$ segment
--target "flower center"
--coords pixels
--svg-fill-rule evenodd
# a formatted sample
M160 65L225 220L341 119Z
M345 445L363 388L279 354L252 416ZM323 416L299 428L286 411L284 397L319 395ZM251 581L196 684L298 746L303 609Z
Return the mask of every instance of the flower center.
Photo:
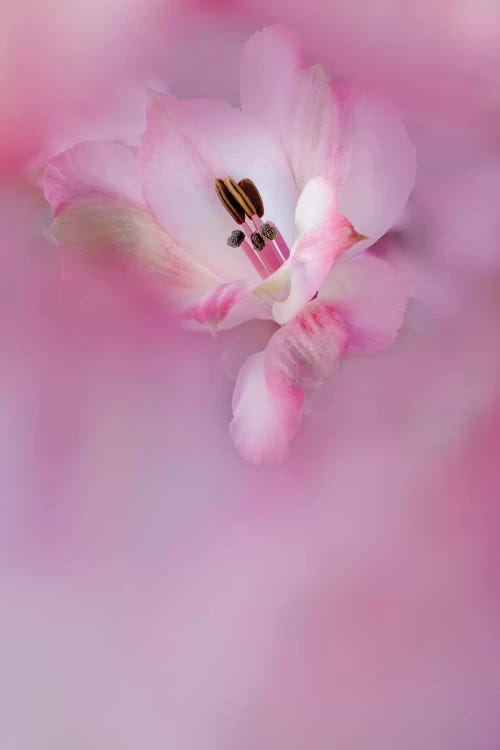
M250 179L246 178L237 182L230 177L223 179L216 179L215 186L216 193L225 209L240 228L233 231L227 241L229 247L241 247L261 277L266 278L277 270L287 259L291 255L287 244L276 225L269 221L262 221L264 214L264 205L260 193L255 185Z

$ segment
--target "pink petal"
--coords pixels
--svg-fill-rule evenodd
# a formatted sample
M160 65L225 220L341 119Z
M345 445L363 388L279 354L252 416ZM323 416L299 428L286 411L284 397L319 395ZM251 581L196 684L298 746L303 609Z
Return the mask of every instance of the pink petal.
M282 461L288 452L288 443L300 426L304 396L304 392L290 387L285 382L269 384L265 369L265 352L261 352L249 358L239 373L235 388L232 405L233 411L233 419L230 425L230 433L236 447L244 458L253 463L272 463Z
M270 27L251 38L243 50L241 77L241 95L243 108L271 128L282 141L298 188L302 190L308 179L320 175L334 180L338 190L339 210L359 232L370 239L356 246L356 252L366 248L386 232L400 216L414 185L416 168L415 149L400 118L388 104L352 85L333 89L323 70L319 66L305 67L302 50L296 38L288 31L280 27Z
M241 97L243 109L258 118L279 136L285 149L298 190L301 191L309 179L316 176L329 174L337 136L337 106L327 74L319 65L308 67L304 64L302 48L297 38L288 29L277 26L267 28L253 36L245 46L242 55L241 78Z
M145 196L155 217L177 241L225 279L245 278L255 284L259 279L258 274L242 253L226 247L226 239L236 226L220 203L214 188L215 179L230 176L237 180L248 177L255 182L262 194L266 209L285 234L291 235L293 211L296 198L293 183L285 157L279 145L259 124L223 102L197 100L179 101L167 96L154 94L148 114L148 126L142 140L141 155Z
M335 258L359 241L359 237L348 221L338 213L335 193L331 184L324 178L318 177L309 181L300 197L296 213L296 223L299 230L303 232L294 246L290 259L276 275L289 278L289 294L284 300L275 302L273 306L273 315L278 323L283 324L292 319L300 310L319 290L330 270Z
M388 348L394 341L403 323L408 296L408 288L399 273L388 263L368 253L355 258L341 260L335 264L319 295L320 299L332 305L343 317L349 336L346 354L353 355L370 354Z
M361 243L355 251L362 250L383 235L399 218L406 204L414 185L416 172L416 155L414 146L399 116L385 103L354 87L351 87L342 105L342 134L336 159L337 187L340 212L355 226L357 231L369 238L369 242Z
M251 357L243 367L238 377L233 400L233 420L230 426L230 431L236 446L245 458L253 463L281 461L286 455L289 443L299 428L306 391L320 386L330 374L344 351L347 340L347 334L341 317L332 306L313 301L290 323L278 330L271 338L266 350Z
M58 215L50 230L50 234L60 246L76 252L100 258L118 255L132 263L141 270L153 274L167 285L177 290L206 290L220 282L219 278L200 265L179 247L161 228L145 210L118 202L98 198L77 203Z
M299 37L288 28L276 25L267 27L253 35L245 44L242 51L240 73L240 92L242 109L261 121L270 130L280 130L285 118L289 111L294 95L297 78L304 66L302 45Z
M42 179L42 185L45 197L51 206L55 216L65 209L81 201L97 197L125 202L137 206L145 206L142 194L140 169L136 149L113 142L88 142L80 143L50 161Z
M332 90L329 78L322 66L316 65L302 70L297 79L295 92L285 126L282 130L283 144L289 159L297 186L300 191L311 178L321 175L330 177L335 170L332 164L337 136L338 122L337 105Z

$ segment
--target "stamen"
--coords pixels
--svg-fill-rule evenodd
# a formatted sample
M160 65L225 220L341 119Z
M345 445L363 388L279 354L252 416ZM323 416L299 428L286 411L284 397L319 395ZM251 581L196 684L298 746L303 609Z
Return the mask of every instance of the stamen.
M228 246L233 247L240 247L245 238L244 232L240 230L234 230L229 237L227 241Z
M265 279L268 275L268 270L264 263L262 258L260 254L255 251L247 240L244 240L241 246L245 253L247 257L250 261L261 278Z
M217 196L226 210L237 224L241 225L245 220L245 211L242 209L240 204L236 201L231 193L230 193L223 180L219 179L215 179L215 188Z
M281 266L284 260L277 248L272 240L265 238L265 247L262 253L263 259L266 266L271 274ZM263 237L265 237L265 232L272 234L269 228L273 229L276 233L275 227L268 222L263 223L259 217L255 216L253 218L253 222Z
M242 179L238 183L229 176L224 179L215 179L215 188L218 198L228 213L241 228L232 232L227 241L229 247L241 247L261 277L265 278L276 271L290 255L289 249L278 228L270 222L263 222L264 206L261 195L253 182L248 178Z
M256 250L261 251L264 249L265 245L265 241L259 232L255 232L251 234L251 239L253 246Z
M248 196L238 183L230 177L225 177L224 184L231 196L248 217L250 218L256 214L257 210Z
M290 256L290 250L285 240L281 234L278 228L276 226L276 240L275 238L276 245L282 257L286 261Z
M268 240L272 242L276 239L277 233L275 228L270 222L266 222L261 225L260 231L263 237Z
M244 192L255 208L255 214L259 217L263 217L264 213L264 206L262 198L258 190L253 181L248 178L246 178L239 181L238 185Z

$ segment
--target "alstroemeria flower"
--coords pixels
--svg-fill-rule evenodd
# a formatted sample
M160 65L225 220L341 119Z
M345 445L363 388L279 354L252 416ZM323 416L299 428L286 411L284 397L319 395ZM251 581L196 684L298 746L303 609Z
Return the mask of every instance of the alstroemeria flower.
M162 278L181 317L197 327L228 328L254 318L275 320L277 326L265 350L253 355L242 368L236 383L230 432L239 451L252 462L281 460L300 423L305 394L323 383L342 356L375 352L391 344L403 320L407 294L394 269L370 254L358 254L383 235L400 215L415 181L415 153L406 131L393 111L354 86L334 87L320 66L306 67L298 39L285 29L273 26L253 36L243 50L241 74L241 110L214 100L179 100L156 92L151 95L146 130L137 149L114 142L81 142L48 163L43 186L56 218L50 232L63 247L91 253L121 252Z

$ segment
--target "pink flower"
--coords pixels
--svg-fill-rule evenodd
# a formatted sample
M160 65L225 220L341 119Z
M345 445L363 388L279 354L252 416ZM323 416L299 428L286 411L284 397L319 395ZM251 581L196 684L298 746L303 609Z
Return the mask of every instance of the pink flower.
M382 236L400 215L414 184L415 152L404 127L389 107L353 85L333 86L321 66L306 67L298 39L284 28L270 27L250 38L243 51L241 71L241 110L215 100L179 100L155 92L151 95L146 128L138 150L115 142L81 142L49 162L44 178L44 191L56 217L50 232L61 246L90 253L118 253L161 279L178 314L196 328L230 328L252 319L271 320L277 324L265 350L250 357L239 373L234 394L231 436L243 456L253 462L281 460L300 424L305 394L321 386L343 356L376 352L391 345L403 321L408 291L391 266L368 253L358 254Z

